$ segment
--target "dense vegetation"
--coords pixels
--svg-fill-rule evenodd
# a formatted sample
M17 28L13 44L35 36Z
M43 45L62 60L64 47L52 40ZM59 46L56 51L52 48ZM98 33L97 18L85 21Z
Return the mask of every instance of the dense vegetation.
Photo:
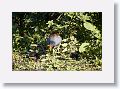
M100 12L49 12L13 12L12 15L12 47L13 45L12 54L12 70L17 71L67 71L71 70L80 71L98 71L102 70L102 13ZM46 41L47 37L54 31L58 32L59 34L62 38L62 43L57 46L51 50L48 49ZM30 54L31 52L36 53L37 53L37 56L32 56L31 58Z

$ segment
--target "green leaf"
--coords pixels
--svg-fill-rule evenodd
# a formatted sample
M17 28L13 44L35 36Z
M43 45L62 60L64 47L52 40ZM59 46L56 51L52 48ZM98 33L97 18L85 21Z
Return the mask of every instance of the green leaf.
M31 47L37 47L37 44L31 44Z
M82 43L82 44L79 48L79 52L83 52L87 49L85 47L89 45L89 43Z
M53 21L53 20L49 21L48 21L47 25L48 23L48 27L52 26L54 24Z
M65 47L69 44L65 43L60 45L64 46L62 47Z
M66 52L67 50L67 48L66 48L61 52Z
M94 25L88 22L85 22L84 25L84 27L88 30L94 31L96 28Z

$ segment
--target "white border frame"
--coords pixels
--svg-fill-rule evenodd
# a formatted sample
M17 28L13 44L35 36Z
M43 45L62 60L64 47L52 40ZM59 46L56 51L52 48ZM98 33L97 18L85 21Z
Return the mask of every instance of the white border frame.
M0 46L0 81L4 83L114 83L114 5L113 0L41 0L43 1L37 0L2 0L0 3L0 23L1 27L0 38L1 43ZM12 71L12 17L12 12L71 12L102 12L102 65L102 71L58 71L60 72L54 71Z

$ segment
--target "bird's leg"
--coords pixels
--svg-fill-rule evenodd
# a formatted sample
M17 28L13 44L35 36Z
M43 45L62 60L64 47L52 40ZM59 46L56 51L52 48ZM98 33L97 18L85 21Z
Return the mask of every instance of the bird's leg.
M53 49L52 53L54 58L55 54L54 56L55 53L55 49Z
M53 49L51 48L49 50L51 56L53 53Z
M59 52L60 50L60 46L59 44L57 51Z

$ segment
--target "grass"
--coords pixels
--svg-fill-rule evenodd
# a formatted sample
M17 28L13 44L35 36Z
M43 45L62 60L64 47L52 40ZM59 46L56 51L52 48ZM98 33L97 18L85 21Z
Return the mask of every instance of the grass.
M13 60L12 59L13 63L13 71L101 71L102 69L102 60L95 58L97 59L87 59L86 57L82 57L83 54L79 54L79 55L76 59L73 54L73 57L71 57L71 51L75 51L77 49L74 47L72 47L73 45L60 46L62 45L61 43L58 47L54 48L50 51L51 50L46 50L46 54L41 55L37 61L36 60L34 57L28 57L27 59L26 54L21 54L18 52L13 52L13 56L12 54Z

